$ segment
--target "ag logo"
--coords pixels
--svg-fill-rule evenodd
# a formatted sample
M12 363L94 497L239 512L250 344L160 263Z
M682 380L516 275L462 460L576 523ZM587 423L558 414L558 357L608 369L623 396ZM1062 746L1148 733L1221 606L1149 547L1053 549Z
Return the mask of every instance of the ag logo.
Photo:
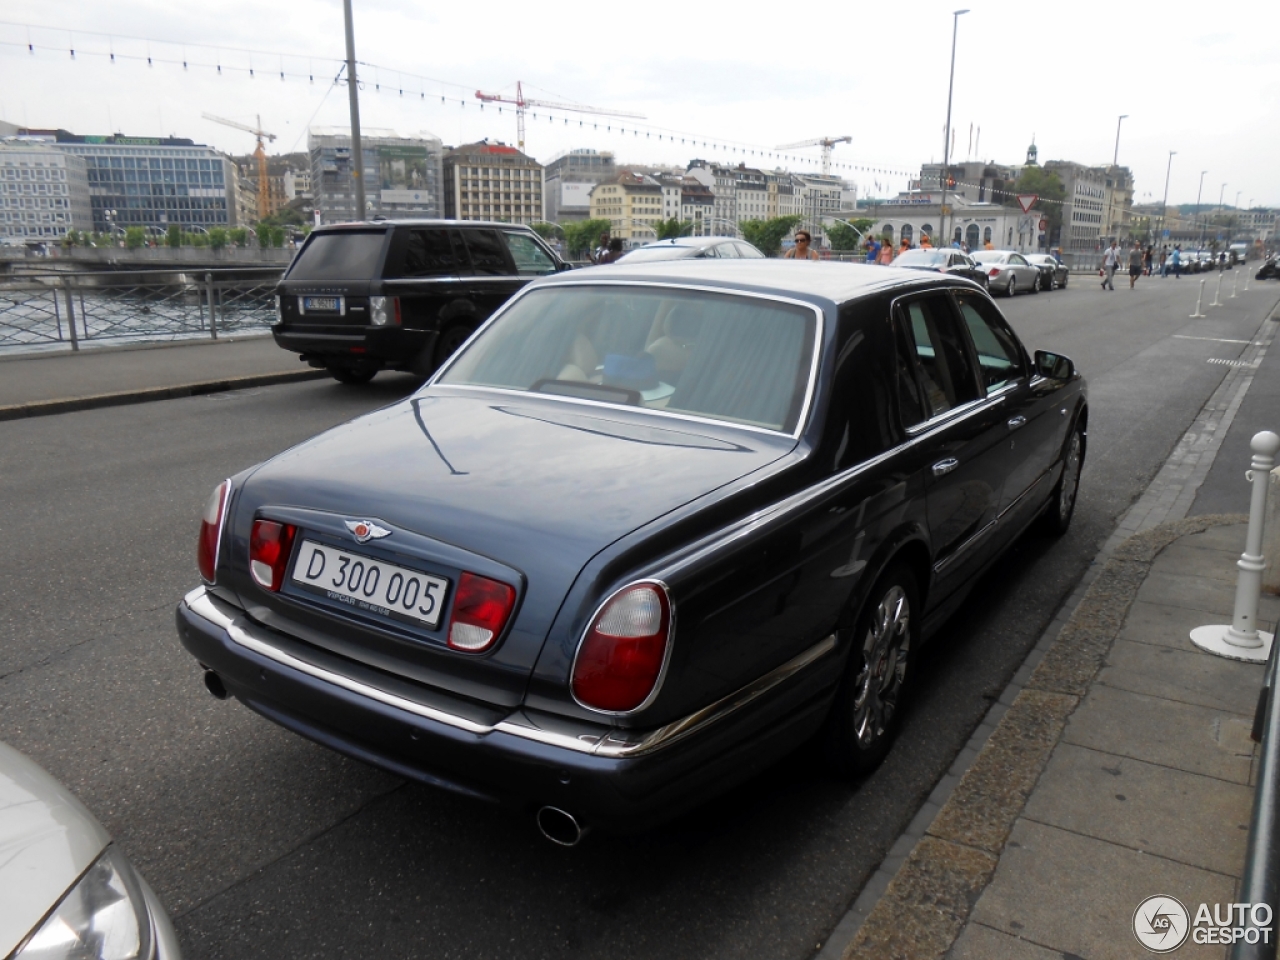
M1160 895L1146 898L1138 907L1133 916L1132 924L1135 937L1144 948L1153 953L1169 953L1179 948L1187 940L1190 924L1189 914L1181 902L1171 896Z
M382 538L390 535L391 531L382 527L371 520L345 520L345 525L359 543L365 543L372 539Z

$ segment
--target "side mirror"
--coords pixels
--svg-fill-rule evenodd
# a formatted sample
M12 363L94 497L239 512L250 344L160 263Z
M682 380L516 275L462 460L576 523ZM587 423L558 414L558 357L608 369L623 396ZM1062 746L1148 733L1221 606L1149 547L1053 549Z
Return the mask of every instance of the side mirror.
M556 272L562 272L568 270L573 269L573 264L570 263L563 260L557 259L556 264Z
M1065 356L1038 350L1034 354L1034 363L1036 374L1049 379L1069 380L1077 374L1072 360Z

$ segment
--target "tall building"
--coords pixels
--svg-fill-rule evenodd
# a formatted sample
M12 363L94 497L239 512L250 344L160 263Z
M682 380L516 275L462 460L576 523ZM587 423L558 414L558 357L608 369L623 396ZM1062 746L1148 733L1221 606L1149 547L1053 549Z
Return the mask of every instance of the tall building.
M1085 252L1098 250L1107 224L1107 172L1105 168L1091 167L1068 161L1049 161L1044 164L1046 172L1056 172L1064 186L1066 193L1062 214L1062 231L1058 245L1066 252Z
M443 158L444 216L451 219L486 220L525 224L543 220L543 167L535 160L513 147L485 140L449 150Z
M21 138L49 144L84 161L92 209L93 230L104 233L116 227L140 226L160 231L175 223L184 229L235 226L234 186L237 175L233 162L210 147L197 145L191 139L80 135L61 130L19 128Z
M93 223L86 164L82 158L70 155L49 144L12 139L0 141L0 237L26 238L56 241L72 230L92 231Z
M364 128L361 139L367 217L406 218L412 217L437 218L443 215L442 188L442 143L436 136L424 133L418 137L402 137L390 129ZM316 209L324 223L346 222L356 218L356 192L351 153L352 144L349 129L340 127L311 127L308 132L311 189Z
M585 148L577 148L557 156L544 168L543 207L545 219L552 222L567 222L586 220L590 214L590 194L593 186L617 176L618 170L612 153Z

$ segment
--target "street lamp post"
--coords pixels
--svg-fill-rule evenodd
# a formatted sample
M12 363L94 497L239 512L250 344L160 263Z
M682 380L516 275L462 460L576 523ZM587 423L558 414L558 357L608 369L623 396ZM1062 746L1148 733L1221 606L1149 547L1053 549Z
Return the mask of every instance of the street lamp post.
M1128 117L1128 115L1120 115L1118 119L1115 149L1113 157L1113 166L1118 166L1118 148L1120 137L1120 129L1122 121Z
M1177 153L1171 150L1169 153L1169 157L1166 174L1166 181L1162 203L1161 226L1162 238L1163 240L1163 234L1167 229L1167 198L1170 178L1172 159Z
M951 245L946 225L946 190L949 173L949 152L951 136L951 117L954 80L955 55L959 16L968 13L969 9L962 9L953 12L953 36L946 122L944 137L944 161L940 178L941 196L940 211L941 243L945 246Z
M1204 224L1205 220L1200 209L1200 203L1204 177L1208 171L1206 170L1201 172L1200 183L1197 194L1196 209L1196 217L1200 220L1201 228L1198 246L1203 248L1204 228Z
M1224 208L1223 204L1225 193L1226 181L1221 186L1220 193L1220 197L1217 215L1215 219L1216 233L1220 233L1221 229L1224 212ZM1217 238L1215 237L1215 243Z

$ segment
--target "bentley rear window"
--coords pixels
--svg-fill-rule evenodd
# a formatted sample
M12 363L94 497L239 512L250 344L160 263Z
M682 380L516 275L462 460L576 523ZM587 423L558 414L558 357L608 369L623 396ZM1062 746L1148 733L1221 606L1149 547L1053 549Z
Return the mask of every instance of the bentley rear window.
M790 433L795 430L809 394L817 321L814 309L768 299L671 288L600 284L537 289L520 299L460 355L438 383L487 386L647 407L746 424Z

